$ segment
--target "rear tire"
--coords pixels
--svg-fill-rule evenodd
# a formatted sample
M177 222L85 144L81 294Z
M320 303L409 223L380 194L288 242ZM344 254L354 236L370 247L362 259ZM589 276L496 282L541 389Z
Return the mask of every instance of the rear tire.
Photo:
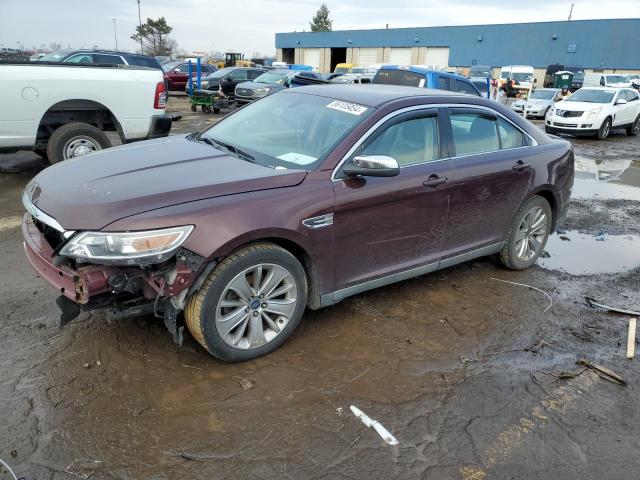
M300 262L288 251L272 243L256 243L240 249L221 261L209 275L198 292L189 299L184 313L187 326L193 336L206 350L219 359L230 362L246 361L270 353L282 345L292 333L299 323L306 306L307 296L306 274Z
M626 134L629 136L637 136L640 131L640 115L638 115L633 124L626 129Z
M220 112L220 108L214 108L213 111L214 114L219 114Z
M55 130L48 140L47 149L47 155L50 163L54 164L64 160L77 157L100 150L111 147L111 143L105 133L93 126L86 123L76 122L64 125Z
M530 267L535 264L538 258L544 249L551 230L552 218L552 210L547 200L536 195L524 202L517 211L512 221L507 239L499 255L501 263L506 267L512 270L522 270Z
M598 129L597 138L600 140L605 140L609 135L611 131L612 123L611 118L607 117L603 122L599 130Z

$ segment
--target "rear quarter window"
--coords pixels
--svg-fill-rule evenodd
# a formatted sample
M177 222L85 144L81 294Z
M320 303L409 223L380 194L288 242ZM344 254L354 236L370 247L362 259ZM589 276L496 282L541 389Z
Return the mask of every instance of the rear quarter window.
M379 84L398 85L419 87L424 85L425 78L424 75L405 70L379 70L372 83ZM421 86L421 81L423 82Z
M138 56L130 56L126 58L127 62L131 65L150 68L161 69L159 62L155 58Z
M475 96L479 96L478 92L473 86L466 82L461 80L455 80L455 84L456 86L455 91L463 93L470 94Z
M448 77L438 75L438 84L437 88L443 90L452 90L451 85L451 79Z

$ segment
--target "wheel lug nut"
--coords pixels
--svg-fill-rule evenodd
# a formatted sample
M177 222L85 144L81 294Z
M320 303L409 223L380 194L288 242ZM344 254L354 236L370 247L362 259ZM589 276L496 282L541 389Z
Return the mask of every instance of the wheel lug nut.
M285 322L281 319L279 319L278 322L279 324L283 324Z
M267 303L262 303L261 307L264 308L268 307L267 306Z
M245 312L247 312L247 313L251 310L248 308L249 307L245 308Z
M254 317L258 316L259 313L256 311L254 311L253 314Z

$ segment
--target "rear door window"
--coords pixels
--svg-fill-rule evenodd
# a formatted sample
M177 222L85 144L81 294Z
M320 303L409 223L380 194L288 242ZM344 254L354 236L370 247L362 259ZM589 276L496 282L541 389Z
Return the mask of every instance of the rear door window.
M116 64L121 65L125 64L124 60L119 56L115 55L103 54L94 54L94 62L100 64Z
M242 81L247 80L247 71L245 70L236 70L232 72L231 71L230 77L235 81Z
M502 118L498 118L498 127L501 149L519 148L527 145L528 144L526 135L521 131L510 123Z
M424 86L425 79L425 75L405 70L385 70L383 69L378 71L372 83L381 84L411 86Z
M470 112L466 110L451 109L450 115L454 146L456 156L478 154L500 150L500 139L498 135L497 118L496 116L482 112Z
M260 70L250 70L248 73L248 79L251 80L255 79L264 73L264 71Z
M189 69L189 65L187 64L182 64L176 68L176 71L180 73L188 73ZM192 72L196 72L196 68L195 64L192 64Z

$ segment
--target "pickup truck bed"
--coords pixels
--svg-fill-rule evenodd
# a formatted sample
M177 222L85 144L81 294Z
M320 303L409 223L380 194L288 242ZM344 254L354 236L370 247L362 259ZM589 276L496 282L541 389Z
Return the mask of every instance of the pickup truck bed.
M52 163L96 150L110 147L110 143L103 131L116 131L123 143L168 135L171 125L171 119L165 115L165 104L166 94L163 76L160 70L133 66L111 65L91 65L56 63L26 62L22 63L0 63L0 151L12 151L29 149L49 158Z

